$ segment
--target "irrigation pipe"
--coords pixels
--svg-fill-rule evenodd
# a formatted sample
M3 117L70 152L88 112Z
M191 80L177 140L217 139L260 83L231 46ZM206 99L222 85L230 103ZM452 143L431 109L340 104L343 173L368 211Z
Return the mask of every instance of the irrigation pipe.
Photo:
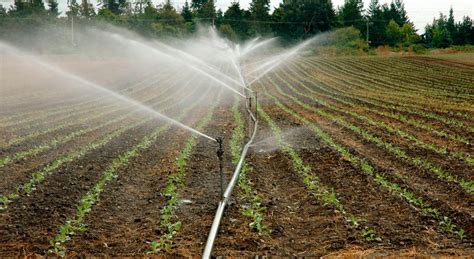
M219 203L208 237L202 258L206 259L211 257L213 247L218 231L221 220L223 216L224 210L231 196L233 190L237 182L247 153L256 135L258 124L258 122L256 118L247 107L247 113L248 111L251 117L254 122L254 128L253 133L249 141L245 145L241 154L240 159L236 167L233 175L222 197L222 199ZM255 105L257 108L257 101Z

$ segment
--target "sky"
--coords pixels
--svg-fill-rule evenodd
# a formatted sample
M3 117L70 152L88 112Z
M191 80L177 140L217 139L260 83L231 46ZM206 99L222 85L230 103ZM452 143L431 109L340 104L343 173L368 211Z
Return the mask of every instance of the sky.
M415 25L419 32L423 32L425 25L432 22L433 18L438 17L440 12L448 14L450 7L453 7L456 21L460 20L465 16L469 16L474 19L474 0L404 0L405 6L410 19ZM251 0L216 0L216 7L225 11L232 1L240 1L241 7L247 9ZM67 9L67 0L59 0L59 8L61 12ZM0 0L0 4L6 7L10 6L13 0ZM175 6L182 6L185 0L171 0ZM332 0L335 7L337 7L343 4L345 0ZM278 6L281 0L270 0L273 8ZM366 8L367 8L371 0L363 0ZM164 1L162 0L153 0L153 2L157 4ZM388 3L392 0L380 0L381 3ZM98 0L90 0L95 5Z

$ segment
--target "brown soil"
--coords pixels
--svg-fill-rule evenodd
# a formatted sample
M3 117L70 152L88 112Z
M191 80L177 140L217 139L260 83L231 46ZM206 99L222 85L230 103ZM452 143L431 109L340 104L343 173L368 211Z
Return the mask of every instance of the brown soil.
M259 104L282 131L284 138L298 154L321 184L335 192L345 211L346 215L325 204L307 188L301 176L295 171L291 158L279 148L268 124L261 118L257 138L247 157L247 162L253 169L248 175L253 191L262 198L263 222L270 231L267 235L258 233L248 225L253 221L241 211L251 202L238 195L242 190L236 186L230 203L225 212L215 244L213 256L233 257L278 256L332 257L469 256L474 255L474 199L456 184L440 180L430 173L413 166L371 143L349 130L305 109L278 93L268 81L262 80L262 85L292 110L319 126L352 153L370 162L391 181L421 197L466 231L467 236L462 240L452 233L444 232L437 219L423 215L399 196L389 192L327 145L298 120L278 108L271 99L261 94ZM117 171L117 178L107 184L98 201L84 219L87 229L85 233L77 233L65 245L69 257L114 256L140 257L147 256L151 241L158 241L165 231L160 225L160 211L166 204L167 199L162 194L171 172L177 170L175 160L190 135L187 131L174 128L163 133L150 147ZM164 122L150 122L126 132L103 147L64 165L50 175L29 195L22 195L0 213L0 257L48 255L49 241L58 233L58 228L75 214L76 206L83 195L92 188L112 161L138 143ZM181 198L185 200L177 209L177 219L182 222L182 229L175 234L171 250L158 252L160 257L197 257L201 255L215 214L219 197L219 178L215 143L199 137L187 162L184 187L178 190ZM143 117L133 116L102 131L88 134L49 151L1 168L0 194L8 193L35 171L73 149L77 149L111 131ZM416 147L410 142L341 113L335 113L352 123L374 133L385 141L402 147L411 155L425 158L466 179L473 180L473 168L463 162L455 161ZM216 109L213 118L203 131L210 136L223 136L225 141L225 181L228 182L233 172L229 143L235 124L231 110L232 98L224 98ZM450 141L371 113L361 107L365 105L347 95L344 99L358 106L357 112L409 132L420 138L454 150L473 154L470 146L458 146ZM18 110L18 114L24 113L26 118L34 118L33 112L63 107L62 94L47 96L38 91L27 97L37 101ZM76 125L0 150L0 157L30 148L44 141L73 132L83 125ZM350 90L353 82L346 74L338 78L335 70L330 73L302 79L302 83L317 90L311 79L337 89L343 84ZM15 97L0 114L0 121L7 121L9 116L15 116L13 109L24 103L10 85L8 93ZM195 126L208 110L208 105L194 107L187 115L183 123ZM468 69L423 57L408 57L416 64L447 66L464 71ZM288 79L300 91L343 109L350 108L320 94L309 93L295 83ZM360 233L365 228L374 229L380 241L367 241ZM191 95L170 114L175 115L195 100L196 96ZM309 98L295 95L301 101L329 112L333 110L319 106ZM346 220L349 215L354 215L361 226L353 228ZM447 129L472 139L473 134L458 128ZM294 94L280 80L273 78L286 94ZM0 131L13 138L12 127L0 127ZM70 101L79 105L88 99L70 96ZM20 124L21 134L28 134L28 123ZM92 68L82 68L81 73L95 75ZM440 122L426 121L438 128L447 128ZM120 71L129 69L128 64L115 64ZM64 120L58 119L57 123L76 120L74 116ZM107 82L107 76L96 75L103 83ZM214 93L206 97L206 103L211 103ZM319 68L309 68L310 73L317 73ZM117 89L127 86L131 82L123 82ZM472 126L472 119L465 119L468 126ZM49 116L43 121L53 120L56 116ZM180 101L174 98L168 104ZM41 100L50 102L42 105Z
M474 64L469 63L467 62L463 62L451 60L437 58L422 56L417 56L413 57L409 57L412 59L419 60L423 62L433 63L442 65L448 67L469 70L471 71L474 70Z

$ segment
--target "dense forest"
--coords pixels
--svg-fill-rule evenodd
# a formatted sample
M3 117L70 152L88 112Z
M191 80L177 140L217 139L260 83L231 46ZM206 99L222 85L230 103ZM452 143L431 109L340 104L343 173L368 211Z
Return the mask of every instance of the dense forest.
M444 48L453 45L474 44L474 32L473 21L468 17L464 17L462 21L455 21L452 8L447 15L442 14L426 27L424 34L419 34L407 14L402 0L394 0L389 4L380 4L378 0L372 0L369 6L364 6L362 0L346 0L342 6L336 9L330 0L285 0L272 11L269 0L252 0L247 11L241 7L238 1L231 3L227 10L217 10L213 0L193 0L176 9L170 0L155 6L151 1L143 0L132 2L125 0L103 0L97 9L86 0L79 1L70 0L68 10L63 13L59 12L57 0L16 0L11 7L0 7L0 37L8 39L20 34L36 35L41 34L44 27L69 28L104 23L126 28L148 37L183 37L196 31L199 24L213 25L224 35L231 40L236 41L244 40L258 35L267 36L277 36L288 42L298 41L326 31L346 27L353 27L362 41L373 47L384 45L395 47L419 46L431 48Z

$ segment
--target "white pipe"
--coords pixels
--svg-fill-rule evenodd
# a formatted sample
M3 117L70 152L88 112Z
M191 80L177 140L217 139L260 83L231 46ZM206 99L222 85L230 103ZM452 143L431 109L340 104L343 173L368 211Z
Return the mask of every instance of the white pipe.
M255 122L254 126L254 130L251 138L244 147L239 161L233 175L231 180L228 185L222 199L219 203L214 219L213 223L210 230L202 258L207 259L211 257L213 247L218 231L219 227L224 211L225 207L230 199L231 195L239 176L247 153L256 135L258 124L258 122L252 112L247 109L251 116L253 121Z

